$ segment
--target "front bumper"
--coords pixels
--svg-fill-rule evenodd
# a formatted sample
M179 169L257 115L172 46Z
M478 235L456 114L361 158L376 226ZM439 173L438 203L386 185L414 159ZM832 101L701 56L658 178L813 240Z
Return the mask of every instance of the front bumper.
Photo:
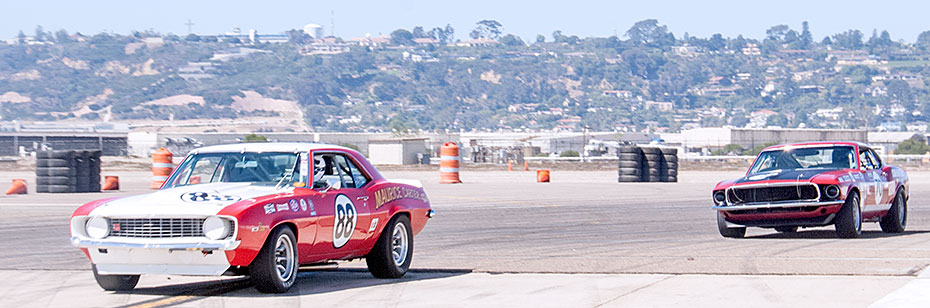
M80 237L72 237L71 241L74 246L81 248L131 248L154 249L185 250L204 250L208 251L217 250L233 250L237 248L241 241L232 239L228 240L206 241L149 241L145 242L134 239L128 239L124 241L118 240L96 240Z
M713 206L713 209L721 211L736 211L747 210L770 209L789 208L812 207L832 206L837 205L841 205L846 201L840 200L835 201L807 202L758 203L754 203L735 205L722 205L724 206L717 205Z
M140 242L135 239L117 240L95 240L77 237L72 237L71 241L75 246L87 249L88 255L100 274L117 275L161 274L170 275L222 275L230 266L227 256L223 251L236 249L241 242L237 240L203 241L193 241L187 242L169 239Z

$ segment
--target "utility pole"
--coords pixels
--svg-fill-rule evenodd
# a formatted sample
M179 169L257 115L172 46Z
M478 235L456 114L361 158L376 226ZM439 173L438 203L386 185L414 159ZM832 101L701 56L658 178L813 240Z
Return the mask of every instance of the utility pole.
M334 10L331 10L331 36L335 37L335 23L334 18L335 20L334 14Z
M192 34L192 26L195 24L189 19L185 24L188 28L188 33L191 34Z

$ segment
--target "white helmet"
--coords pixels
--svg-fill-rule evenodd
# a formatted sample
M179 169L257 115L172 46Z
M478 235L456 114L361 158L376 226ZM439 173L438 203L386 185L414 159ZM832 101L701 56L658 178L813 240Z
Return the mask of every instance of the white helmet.
M314 157L314 164L313 171L314 169L313 181L316 182L321 181L324 174L325 166L326 166L321 156L317 156L319 157Z

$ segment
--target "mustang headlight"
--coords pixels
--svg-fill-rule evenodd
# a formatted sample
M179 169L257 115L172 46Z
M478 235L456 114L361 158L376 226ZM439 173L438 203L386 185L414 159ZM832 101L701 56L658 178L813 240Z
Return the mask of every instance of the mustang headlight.
M726 201L726 196L724 191L720 190L713 193L713 198L716 205L724 205Z
M212 240L218 240L226 238L229 234L229 225L226 220L215 216L212 216L205 219L202 228L204 236Z
M87 235L93 238L97 239L101 239L105 237L109 234L110 228L109 221L105 218L97 216L87 221L85 225L85 230Z
M835 199L839 196L841 191L839 187L836 185L829 185L824 189L824 193L826 197L831 199Z

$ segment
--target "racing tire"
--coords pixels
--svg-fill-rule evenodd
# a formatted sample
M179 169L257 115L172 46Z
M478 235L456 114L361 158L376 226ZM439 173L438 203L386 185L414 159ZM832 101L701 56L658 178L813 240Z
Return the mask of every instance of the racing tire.
M858 193L854 192L847 197L846 201L836 216L835 229L838 237L843 238L857 238L861 233L862 217L861 219L860 199Z
M634 153L634 154L638 152L636 146L628 145L621 145L617 147L617 152L620 153Z
M777 227L773 228L778 232L783 233L795 233L798 231L798 227L796 226L786 226L784 227Z
M662 158L661 155L657 154L645 154L644 153L643 158L645 161L653 161L657 162Z
M667 169L672 170L672 169L677 170L678 168L678 163L676 162L667 162L666 165Z
M37 193L47 193L49 192L49 188L48 185L39 185L37 184L35 189Z
M619 167L620 169L631 168L640 169L642 165L640 161L634 161L620 160L619 163Z
M105 275L99 274L96 268L96 265L92 265L92 270L96 281L101 288L107 291L128 291L134 289L138 282L141 275Z
M50 151L40 151L36 152L36 158L39 159L46 159L50 158L51 154Z
M70 193L74 192L74 187L69 185L42 185L47 187L47 192L50 193ZM39 185L38 183L37 186Z
M620 175L618 178L618 182L642 182L642 177L638 175Z
M39 185L76 185L76 178L67 177L65 176L49 176L47 177L37 177L36 182Z
M634 161L638 162L642 160L642 155L641 155L637 153L620 153L619 156L620 161Z
M724 237L729 238L743 238L745 235L746 227L734 227L732 228L727 226L726 220L724 218L722 213L718 212L717 215L717 224L719 233Z
M44 167L37 167L36 170L36 176L39 177L48 176L48 169L50 168Z
M48 159L43 159L37 160L37 167L68 167L70 166L70 162L69 160L61 159L57 159L52 158Z
M885 216L881 218L880 225L883 232L888 233L901 233L905 231L907 216L907 207L905 199L902 192L899 191L895 196L894 200L891 207Z
M641 148L643 153L646 155L652 155L656 156L658 155L662 155L662 153L660 149L659 148L651 147L645 147Z
M678 182L677 177L678 176L668 176L666 182Z
M673 162L677 163L678 162L678 158L677 155L663 155L663 158L665 161L670 163Z
M249 267L250 279L256 289L261 292L266 293L286 293L295 283L299 265L296 241L296 237L291 229L285 226L278 226L266 240L265 243Z
M646 166L651 169L656 169L660 167L660 163L658 161L650 160L646 160L645 163Z
M72 175L72 169L67 167L47 167L49 168L44 168L46 171L46 176L51 176L55 177L60 176L68 176Z
M408 216L403 215L397 215L387 224L378 239L371 251L366 257L366 261L368 269L373 276L377 278L399 278L405 275L408 270L411 263L414 245L412 230Z
M670 168L666 170L666 175L670 177L674 177L678 175L678 170L676 169L672 169Z
M48 158L55 159L60 159L67 160L75 156L77 152L78 151L68 150L52 150L54 151L47 152Z
M642 174L642 170L638 168L620 168L619 171L618 175L623 175L638 176Z
M677 158L678 149L676 148L660 148L660 151L663 155L668 156L676 156Z

